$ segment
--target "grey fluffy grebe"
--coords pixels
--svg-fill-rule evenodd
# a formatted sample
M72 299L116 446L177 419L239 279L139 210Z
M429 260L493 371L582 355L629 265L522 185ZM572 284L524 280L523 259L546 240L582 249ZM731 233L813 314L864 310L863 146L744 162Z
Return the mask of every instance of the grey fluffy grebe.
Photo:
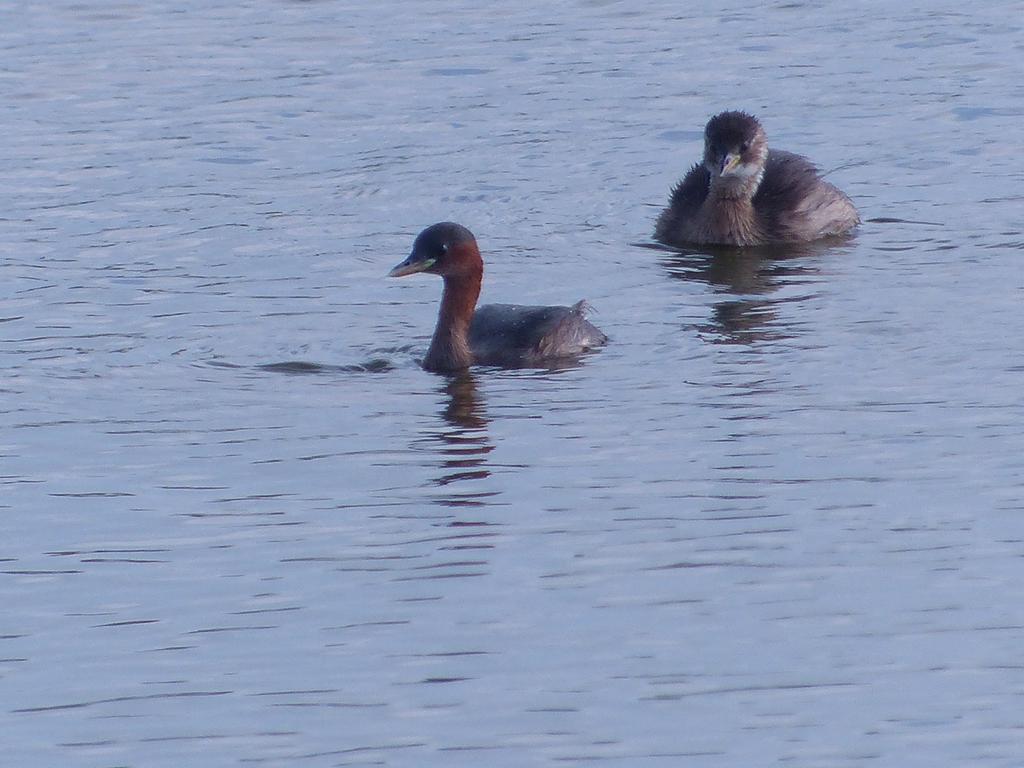
M703 162L694 166L672 192L669 205L660 215L656 223L654 238L668 245L711 244L747 246L808 241L849 232L861 221L851 200L841 191L821 178L816 167L803 156L768 148L764 130L756 117L742 112L728 111L712 117L706 125Z
M391 270L388 277L399 277L420 272L440 275L444 281L444 290L437 324L422 367L432 371L455 371L474 364L513 367L542 367L562 359L574 357L607 341L607 336L585 319L586 303L581 301L572 306L527 306L495 304L475 308L482 281L483 263L475 238L467 228L451 222L442 222L426 228L416 238L410 256Z

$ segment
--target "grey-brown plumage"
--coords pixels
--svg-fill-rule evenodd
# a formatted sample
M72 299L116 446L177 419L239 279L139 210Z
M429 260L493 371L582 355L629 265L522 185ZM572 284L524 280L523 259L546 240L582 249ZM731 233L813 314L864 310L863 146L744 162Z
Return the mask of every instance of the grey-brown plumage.
M437 323L423 366L429 370L440 371L459 370L473 364L513 367L544 367L558 361L576 357L588 350L603 345L608 337L585 318L587 304L582 300L571 306L526 306L498 304L475 307L482 281L483 263L474 237L468 229L457 224L444 222L427 228L417 237L411 255L388 273L394 278L422 271L439 275L444 278L444 289Z
M814 165L802 156L780 150L769 150L763 128L754 116L740 112L724 112L710 119L705 130L704 160L693 167L672 192L669 203L656 222L654 238L668 245L711 244L747 246L808 241L849 232L861 221L854 206L845 194L822 178Z
M509 367L538 365L553 359L572 356L605 343L608 337L586 319L587 303L582 300L571 306L527 306L504 304L492 304L479 307L474 313L469 332L470 347L476 363Z

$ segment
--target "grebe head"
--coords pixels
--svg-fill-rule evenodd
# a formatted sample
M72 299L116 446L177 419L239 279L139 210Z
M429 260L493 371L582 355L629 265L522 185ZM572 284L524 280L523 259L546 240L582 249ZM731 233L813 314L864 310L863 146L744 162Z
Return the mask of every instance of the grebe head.
M429 226L418 235L408 258L396 266L388 273L388 277L400 277L420 272L426 272L444 277L455 276L481 270L482 264L478 248L474 236L467 228L453 222L443 222Z
M742 185L752 178L760 176L763 172L768 153L767 140L762 126L754 116L739 111L727 111L712 117L705 128L705 146L703 164L715 181Z

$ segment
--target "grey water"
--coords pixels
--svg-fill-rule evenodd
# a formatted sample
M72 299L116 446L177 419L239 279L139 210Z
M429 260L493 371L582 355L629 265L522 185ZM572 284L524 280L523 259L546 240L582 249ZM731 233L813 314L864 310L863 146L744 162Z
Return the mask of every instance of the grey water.
M593 766L1024 766L1024 26L1021 3L655 2L111 2L57 2L0 6L0 605L0 763L13 766ZM759 114L772 146L808 155L857 203L865 222L850 240L767 252L680 252L653 247L652 224L671 187L699 157L706 118L729 107ZM437 278L383 279L424 226L446 219L474 230L488 263L482 301L565 305L586 297L610 346L563 370L476 370L450 378L420 370L441 293Z

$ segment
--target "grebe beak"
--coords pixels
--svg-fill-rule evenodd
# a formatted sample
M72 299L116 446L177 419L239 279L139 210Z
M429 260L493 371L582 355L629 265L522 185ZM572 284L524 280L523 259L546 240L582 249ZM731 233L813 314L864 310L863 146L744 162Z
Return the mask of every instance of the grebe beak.
M737 153L726 153L721 160L720 174L724 175L733 171L741 162L741 156Z
M415 254L411 254L408 258L391 269L386 277L401 277L425 271L435 264L435 259L431 258L423 259L417 258Z

